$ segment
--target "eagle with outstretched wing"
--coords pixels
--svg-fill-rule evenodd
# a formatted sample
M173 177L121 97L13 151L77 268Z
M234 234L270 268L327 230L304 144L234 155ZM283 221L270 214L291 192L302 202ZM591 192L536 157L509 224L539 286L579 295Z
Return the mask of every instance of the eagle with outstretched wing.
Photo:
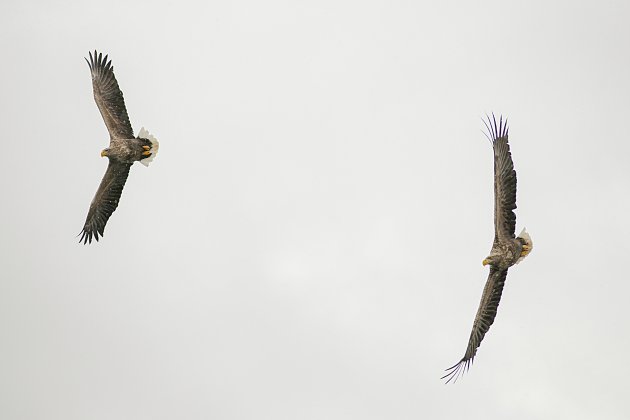
M462 359L453 366L447 369L447 374L441 378L447 378L447 383L458 378L460 374L469 368L485 335L494 321L508 271L510 267L519 262L529 254L533 248L533 242L525 229L515 238L516 217L514 211L516 207L516 188L517 180L508 142L508 133L507 118L504 123L501 116L498 123L493 115L491 120L488 116L488 123L484 122L488 131L487 136L493 145L494 157L494 188L495 204L494 221L495 233L494 240L490 254L481 264L490 266L490 271L473 325L466 351Z
M95 51L93 55L89 52L90 60L86 59L91 72L94 98L110 135L110 146L101 152L101 157L108 157L109 161L108 167L97 191L91 203L85 223L81 233L80 242L91 243L93 238L97 241L102 237L108 220L117 207L131 167L135 161L139 161L146 166L151 162L157 153L160 144L144 127L140 130L137 137L134 136L125 105L123 96L113 72L113 67L107 55L103 56Z

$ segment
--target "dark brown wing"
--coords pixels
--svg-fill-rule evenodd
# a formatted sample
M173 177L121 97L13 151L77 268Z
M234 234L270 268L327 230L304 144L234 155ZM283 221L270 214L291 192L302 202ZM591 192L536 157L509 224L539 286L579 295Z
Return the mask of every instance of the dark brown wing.
M92 77L94 98L110 134L110 138L116 138L129 139L134 138L133 131L128 116L124 101L123 95L119 87L113 72L113 67L107 55L105 57L95 51L93 57L91 51L88 63L90 68Z
M494 172L495 212L494 216L495 224L495 244L499 238L503 241L515 238L516 217L514 211L516 208L516 193L517 179L512 159L508 142L508 133L507 118L504 123L501 116L498 124L493 114L492 119L488 118L488 124L486 124L493 145L494 157Z
M508 270L501 270L491 266L489 275L482 296L481 300L473 325L467 348L464 357L456 364L445 371L449 372L440 379L448 378L446 383L457 379L463 372L467 370L472 363L477 350L490 327L493 323L496 316L497 310L504 286Z
M91 243L93 238L99 241L99 236L103 236L105 226L108 220L117 207L122 193L123 188L127 179L131 164L116 162L110 160L109 165L97 191L91 203L87 218L81 234L80 242L87 243Z

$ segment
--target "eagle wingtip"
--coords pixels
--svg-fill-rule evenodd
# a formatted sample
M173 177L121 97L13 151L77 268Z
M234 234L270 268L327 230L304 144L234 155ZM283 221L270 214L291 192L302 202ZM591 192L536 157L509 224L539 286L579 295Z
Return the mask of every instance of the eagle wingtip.
M96 50L95 49L93 54L90 50L89 53L89 60L84 57L89 66L92 73L98 69L102 69L102 71L109 71L113 72L113 67L107 53L105 56Z
M499 114L499 119L498 124L495 114L492 112L490 115L486 114L486 119L481 118L488 132L486 136L494 143L499 139L508 136L509 129L508 126L508 117L503 118L502 114Z
M103 231L99 232L98 230L91 230L88 228L84 227L80 233L76 236L82 235L79 239L79 243L83 243L83 245L91 244L93 239L97 242L99 241L99 234L101 238L103 235Z
M81 235L79 239L79 243L85 245L88 243L88 239L91 244L91 237L88 232L87 232L84 230L82 230L82 232L78 234Z
M457 379L463 375L469 368L472 363L473 359L462 358L459 362L452 366L444 370L447 372L447 373L439 379L446 379L445 385L451 382L456 383Z

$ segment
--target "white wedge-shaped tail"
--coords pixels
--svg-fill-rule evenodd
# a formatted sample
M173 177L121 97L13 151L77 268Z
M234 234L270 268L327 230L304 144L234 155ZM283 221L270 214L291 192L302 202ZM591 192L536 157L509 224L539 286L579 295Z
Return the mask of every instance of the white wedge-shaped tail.
M150 156L144 159L139 162L148 167L150 162L152 162L158 151L159 147L159 143L157 139L152 135L142 126L138 134L138 138L143 138L148 139L151 143L151 149L149 150L151 154Z
M526 230L525 227L518 236L518 237L524 239L525 243L524 247L527 247L527 249L522 255L516 262L516 264L517 264L527 256L533 249L533 242L530 236Z

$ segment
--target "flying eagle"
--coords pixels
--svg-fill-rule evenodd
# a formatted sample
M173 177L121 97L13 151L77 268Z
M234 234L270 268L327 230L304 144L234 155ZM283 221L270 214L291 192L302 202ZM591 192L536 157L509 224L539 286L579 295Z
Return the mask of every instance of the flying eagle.
M139 161L146 166L151 162L157 153L159 146L158 141L143 127L135 138L125 106L123 95L114 76L111 60L95 51L93 56L90 51L90 61L86 57L91 73L94 98L110 135L110 146L101 152L101 157L109 157L109 163L104 176L90 206L85 224L82 230L80 242L91 243L93 238L99 241L99 236L103 236L105 227L108 220L117 207L131 167L135 161Z
M490 265L490 271L473 325L467 348L463 358L455 365L447 369L447 374L441 378L448 378L446 383L454 380L471 365L480 344L495 318L509 267L518 263L530 253L533 248L533 242L524 228L519 236L515 237L516 216L513 210L516 209L516 188L517 180L508 142L508 133L507 118L504 123L501 116L498 124L493 114L492 119L488 118L488 125L484 120L488 133L487 138L492 142L494 154L494 182L495 204L494 222L495 232L493 245L489 256L483 260L482 265Z

